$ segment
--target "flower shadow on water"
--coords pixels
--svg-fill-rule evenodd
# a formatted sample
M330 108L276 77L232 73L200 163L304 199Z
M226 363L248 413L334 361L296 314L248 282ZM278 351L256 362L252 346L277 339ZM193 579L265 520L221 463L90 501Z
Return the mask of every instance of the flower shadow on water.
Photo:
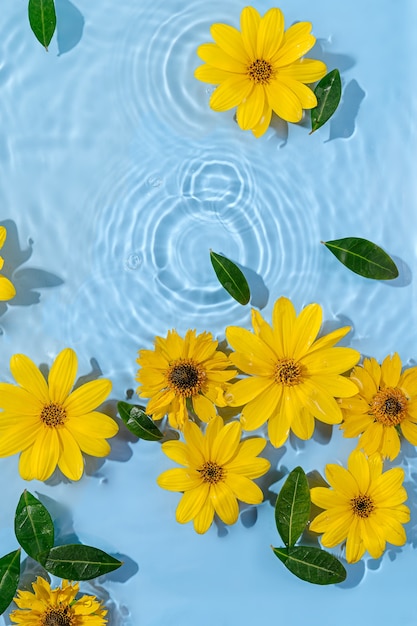
M70 51L78 44L82 37L85 22L83 16L77 7L68 0L55 0L57 20L57 32L58 56Z
M7 238L2 249L2 255L5 261L2 273L13 282L16 290L16 294L14 298L8 302L0 302L0 317L7 311L8 306L26 306L37 304L40 300L41 295L36 289L56 287L63 284L63 280L54 274L41 269L29 268L17 269L29 259L32 254L33 241L29 240L27 249L21 249L16 224L11 220L3 220L0 225L6 227L7 233Z

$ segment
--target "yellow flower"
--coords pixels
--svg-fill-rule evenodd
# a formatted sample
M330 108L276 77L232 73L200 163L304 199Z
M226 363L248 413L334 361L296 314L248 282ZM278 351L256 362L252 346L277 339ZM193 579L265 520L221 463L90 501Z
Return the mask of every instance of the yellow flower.
M0 301L6 301L10 300L14 297L16 293L15 288L11 281L3 275L0 275ZM7 235L7 231L4 226L0 226L0 249L2 248L6 240ZM0 271L4 265L4 259L0 255Z
M309 304L297 317L293 305L287 298L281 297L274 305L271 327L256 310L252 310L252 321L254 333L239 327L227 327L226 334L229 344L237 351L228 358L242 371L252 376L236 382L226 397L231 406L244 406L240 417L244 430L253 431L268 421L268 432L271 443L276 447L283 445L288 437L290 429L300 438L306 440L312 436L314 428L314 417L328 424L336 424L342 422L342 412L334 397L349 397L358 392L354 382L341 375L356 364L360 356L356 350L345 347L332 347L350 331L349 327L342 328L316 339L322 323L322 310L318 304Z
M239 511L237 499L249 504L260 504L263 499L262 491L251 479L257 478L266 473L271 465L268 460L256 456L265 448L266 442L263 438L252 438L241 441L241 425L236 421L224 425L220 417L216 416L208 424L204 435L195 423L189 422L184 425L185 442L177 441L169 441L162 444L163 451L171 459L185 467L166 470L157 479L159 486L167 490L184 492L176 511L176 518L179 523L186 523L192 520L197 533L205 533L211 526L215 513L228 525L237 522Z
M362 448L368 455L378 452L392 460L399 454L400 448L399 429L410 444L417 445L417 367L409 368L402 373L402 364L399 356L396 352L392 357L387 356L380 366L374 358L365 359L363 365L355 367L350 377L357 385L360 391L352 398L340 400L343 416L343 422L341 426L345 437L355 437L361 435L358 444L358 448Z
M154 350L140 350L137 362L140 367L136 380L141 384L136 391L141 398L150 398L147 408L147 413L157 420L168 414L169 423L174 428L182 429L188 418L187 401L191 403L194 412L204 422L210 421L216 414L215 405L223 408L226 404L223 395L228 386L227 382L235 376L236 372L229 369L230 363L226 355L217 349L219 344L208 331L197 335L195 330L188 330L183 340L175 330L170 330L166 338L156 337Z
M315 45L316 38L310 33L312 26L309 22L299 22L293 25L284 32L284 16L279 8L270 8L262 18L255 8L249 6L242 10L240 21L241 32L229 25L219 23L213 24L210 31L215 43L207 43L198 47L197 54L206 63L195 70L195 77L201 81L218 85L210 99L210 107L216 111L225 111L237 106L237 122L242 130L252 130L257 138L265 133L270 123L272 111L288 122L300 122L304 110L314 108L317 104L316 96L305 83L312 83L323 77L328 69L322 61L301 58Z
M108 623L106 616L107 612L100 601L94 596L84 595L78 599L75 599L79 591L79 583L74 583L64 580L61 587L51 589L50 585L44 578L38 577L36 582L32 583L33 592L18 590L14 601L19 608L10 613L10 618L13 623L34 626L104 626Z
M348 458L348 470L336 464L327 464L325 472L327 481L332 488L316 487L311 489L311 498L313 503L325 510L316 517L310 525L310 530L319 533L324 533L321 540L323 546L331 548L346 540L346 558L349 563L357 562L367 550L373 558L379 558L385 550L386 541L399 547L406 542L406 534L402 525L410 520L410 511L403 503L407 498L407 492L403 486L404 472L402 468L394 468L382 473L383 465L381 455L375 454L367 458L362 451L354 450Z
M21 452L19 463L19 471L22 478L26 480L37 479L43 481L48 479L58 465L63 474L72 480L80 480L84 467L84 461L81 452L98 457L105 457L111 450L106 438L114 437L119 428L114 420L94 409L103 402L111 391L111 381L104 379L89 381L71 392L75 381L77 369L77 357L73 350L66 348L56 358L51 367L47 381L31 359L22 354L16 354L11 358L10 369L18 385L0 382L0 457L9 456Z

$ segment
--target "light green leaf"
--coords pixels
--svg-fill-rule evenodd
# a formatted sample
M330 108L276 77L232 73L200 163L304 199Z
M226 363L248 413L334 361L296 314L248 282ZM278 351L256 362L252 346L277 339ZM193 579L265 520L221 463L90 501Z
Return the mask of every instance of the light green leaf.
M42 563L47 571L59 577L71 580L89 580L110 572L120 567L122 562L96 548L80 544L66 544L68 545L57 546L51 549L48 553L44 554Z
M388 280L395 279L399 274L398 269L394 262L388 254L377 245L365 239L352 237L322 242L336 257L338 260L352 271L364 277L379 280Z
M54 546L54 528L52 519L46 507L36 498L29 492L25 490L21 496L16 510L14 523L15 527L15 534L18 541L21 546L30 557L41 562L39 558L40 554L48 551Z
M274 553L294 575L301 579L314 584L325 585L339 583L346 579L346 570L340 561L331 554L319 548L310 546L295 546L287 548L272 548Z
M119 414L121 418L127 427L133 434L142 439L150 441L158 441L163 438L163 434L157 427L150 417L145 413L143 407L120 401L117 405Z
M311 110L311 123L312 129L310 133L311 134L327 122L329 118L333 115L337 108L341 98L341 92L342 88L340 74L338 70L334 69L321 79L315 89L315 93L317 100L317 106Z
M250 288L244 275L240 269L230 260L224 256L210 250L210 257L213 268L219 281L226 291L238 302L243 305L247 304L250 299Z
M284 484L277 498L275 508L275 515L276 525L279 533L284 542L288 546L293 546L296 542L305 528L309 518L311 504L310 497L310 492L307 478L304 471L301 467L296 467L289 475Z
M28 8L29 22L32 30L39 42L48 50L48 46L54 33L56 26L56 16L54 0L29 0Z
M0 614L2 614L13 600L19 583L20 573L20 549L16 550L0 558Z

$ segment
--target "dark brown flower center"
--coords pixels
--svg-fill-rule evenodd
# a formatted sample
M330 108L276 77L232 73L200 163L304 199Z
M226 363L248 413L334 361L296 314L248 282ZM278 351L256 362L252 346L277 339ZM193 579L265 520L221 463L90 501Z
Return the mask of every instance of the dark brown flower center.
M373 501L370 496L361 494L351 499L351 506L353 511L355 515L361 518L368 518L371 514L375 508Z
M73 626L74 622L72 612L69 606L64 607L53 607L49 608L42 618L41 626Z
M60 405L55 403L51 403L43 406L40 416L41 421L47 426L52 427L56 427L64 424L66 420L67 416L65 409Z
M224 480L226 473L225 468L212 461L208 461L204 463L202 467L197 470L201 475L203 481L212 484L216 484L219 482Z
M249 65L247 70L247 74L251 80L257 84L265 84L269 83L271 79L274 75L273 67L270 62L263 59L257 59Z
M278 361L275 366L274 375L274 379L276 383L281 384L287 386L292 386L296 385L300 383L302 379L302 367L298 362L291 358L286 358Z
M408 401L406 396L400 389L387 387L378 391L370 404L370 413L374 416L375 420L381 423L385 426L395 426L401 423L404 419L407 413L407 407Z
M184 397L192 397L200 392L206 378L206 374L202 366L191 359L179 359L171 364L166 374L169 387L174 390L175 393Z

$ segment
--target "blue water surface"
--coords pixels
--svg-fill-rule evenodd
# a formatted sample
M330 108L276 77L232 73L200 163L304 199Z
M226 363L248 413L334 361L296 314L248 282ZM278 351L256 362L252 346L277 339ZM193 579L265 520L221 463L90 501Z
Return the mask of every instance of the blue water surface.
M35 39L28 25L26 0L5 0L0 27L0 221L9 231L2 253L18 290L14 302L0 308L0 380L12 382L8 361L14 353L23 352L39 364L48 364L67 345L79 355L79 375L103 375L114 382L107 410L115 416L115 401L130 398L135 385L137 349L151 347L155 334L164 335L170 328L208 330L221 340L229 323L250 327L250 306L239 306L219 285L210 263L209 248L226 255L243 267L252 288L252 303L269 319L275 299L285 294L299 309L312 301L322 304L326 330L348 324L353 327L346 344L380 360L396 350L406 365L417 363L416 217L417 193L415 170L417 96L415 89L417 46L414 30L417 6L413 0L315 0L282 0L286 24L310 20L318 43L309 55L341 70L344 97L332 121L309 137L309 118L297 125L276 124L259 140L239 129L230 112L215 113L208 106L211 87L194 79L197 45L210 40L209 26L215 21L238 25L242 1L128 0L123 1L57 0L58 28L47 53ZM56 475L45 483L20 480L17 457L1 459L0 553L16 550L13 526L15 506L24 487L42 499L55 518L60 541L71 539L102 548L125 561L123 568L82 587L107 602L111 626L241 626L394 623L415 625L417 518L417 454L409 445L397 460L405 469L411 515L405 547L391 548L377 561L366 558L350 567L344 584L321 588L293 578L273 554L269 545L281 545L274 523L273 502L286 474L295 466L322 473L326 462L345 462L355 442L321 427L308 443L292 438L281 450L266 449L273 468L261 483L267 497L262 505L244 510L235 526L214 525L203 537L174 521L179 495L161 490L155 482L160 472L172 466L157 443L137 441L122 428L106 460L88 459L86 475L76 484ZM347 271L320 242L347 236L365 237L379 244L398 262L400 277L390 283L371 281ZM262 14L275 4L260 0L255 5ZM28 567L22 576L27 585L35 573ZM0 622L10 624L6 611Z

